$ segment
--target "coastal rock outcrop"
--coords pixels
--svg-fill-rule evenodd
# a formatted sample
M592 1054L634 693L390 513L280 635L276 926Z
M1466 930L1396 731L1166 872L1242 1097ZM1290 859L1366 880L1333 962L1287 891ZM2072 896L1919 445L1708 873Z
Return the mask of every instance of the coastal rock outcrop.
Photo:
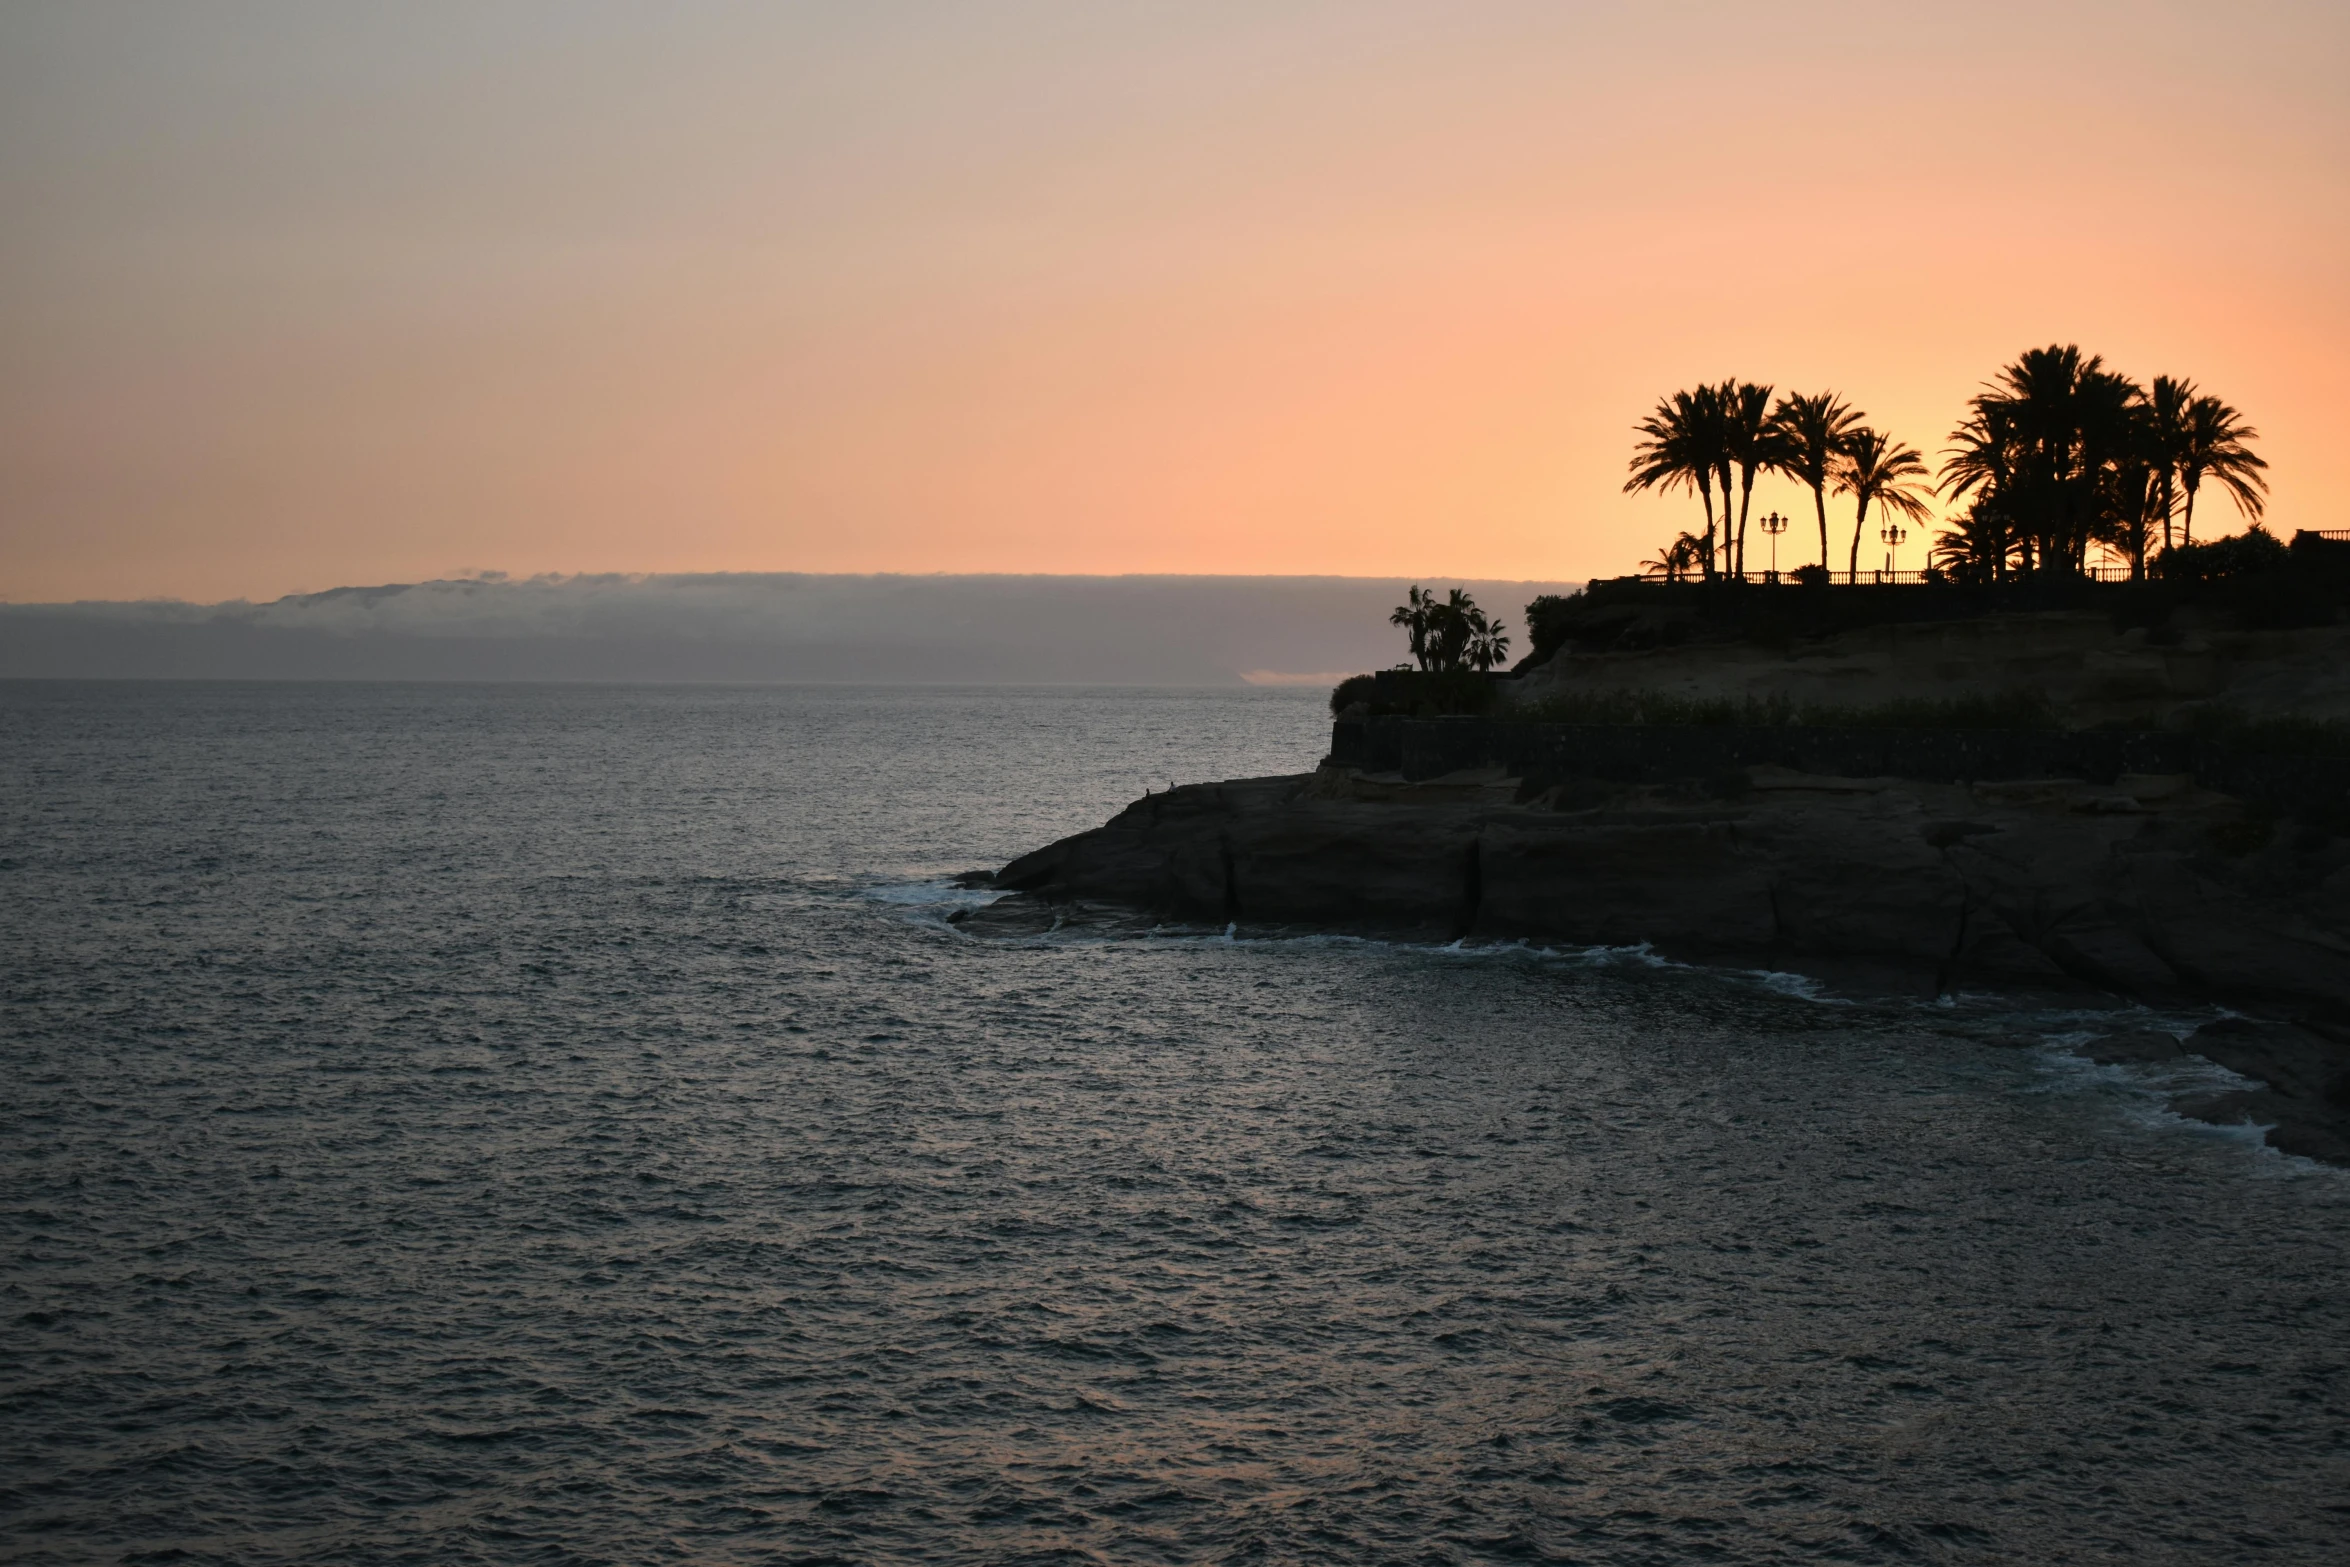
M1638 786L1467 773L1416 783L1327 766L1312 774L1183 787L1137 801L1108 823L1017 859L993 883L1021 896L979 916L981 923L1019 918L1022 904L1102 903L1178 919L1396 934L1436 940L1525 938L1578 945L1646 945L1675 958L1809 973L1849 987L1923 994L1976 989L2168 1002L2214 1001L2262 1011L2278 1021L2205 1031L2183 1046L2267 1084L2258 1094L2193 1107L2208 1116L2274 1123L2289 1150L2350 1160L2350 1038L2332 1020L2350 1018L2350 842L2299 832L2176 777L2127 777L2105 786L2062 780L1966 785L1826 777L1756 766L1698 783Z

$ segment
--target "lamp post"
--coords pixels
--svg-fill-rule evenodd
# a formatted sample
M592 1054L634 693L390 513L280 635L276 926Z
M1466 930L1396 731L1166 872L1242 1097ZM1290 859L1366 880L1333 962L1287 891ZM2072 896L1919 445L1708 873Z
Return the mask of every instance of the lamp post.
M1771 539L1771 564L1768 580L1774 584L1779 580L1776 562L1776 545L1778 536L1788 529L1788 519L1774 511L1761 520L1759 526Z
M1888 549L1886 570L1889 577L1893 573L1895 556L1899 546L1906 540L1908 530L1896 523L1887 523L1880 531L1880 537Z

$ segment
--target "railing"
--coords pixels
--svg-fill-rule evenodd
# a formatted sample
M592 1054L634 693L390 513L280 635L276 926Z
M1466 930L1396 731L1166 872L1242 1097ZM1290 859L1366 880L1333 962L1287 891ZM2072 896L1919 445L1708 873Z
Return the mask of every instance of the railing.
M2350 529L2318 529L2314 530L2297 530L2296 537L2308 536L2323 540L2337 542L2350 542Z
M1937 584L1955 580L1945 572L1926 570L1877 570L1827 572L1826 581L1831 585L1915 585ZM1759 585L1800 585L1794 569L1780 571L1717 572L1710 580L1694 569L1673 580L1651 575L1640 580L1652 581L1675 580L1684 582L1715 581L1736 581ZM2066 575L2104 582L2131 581L2131 569L2126 566L2092 566ZM2337 536L2350 541L2350 529Z

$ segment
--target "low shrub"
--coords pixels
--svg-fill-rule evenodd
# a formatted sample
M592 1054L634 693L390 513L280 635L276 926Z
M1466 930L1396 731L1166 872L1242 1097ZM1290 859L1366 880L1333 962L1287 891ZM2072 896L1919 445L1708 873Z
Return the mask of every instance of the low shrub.
M2256 522L2243 533L2198 544L2172 546L2155 557L2151 573L2160 580L2199 583L2284 571L2291 561L2288 547Z
M1360 703L1366 714L1402 716L1473 716L1490 712L1496 703L1497 682L1504 677L1475 670L1424 671L1402 668L1349 677L1333 690L1329 703L1335 716Z
M1328 701L1333 716L1343 714L1347 708L1359 702L1368 705L1374 701L1377 689L1377 678L1369 673L1347 677L1335 686Z
M1540 595L1525 606L1525 619L1529 644L1528 654L1523 664L1528 667L1543 662L1572 639L1574 621L1585 595L1580 592L1571 595Z

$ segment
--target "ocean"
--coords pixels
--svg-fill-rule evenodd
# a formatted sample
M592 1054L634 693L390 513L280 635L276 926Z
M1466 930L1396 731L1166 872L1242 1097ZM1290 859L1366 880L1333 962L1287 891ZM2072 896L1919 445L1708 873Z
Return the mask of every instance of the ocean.
M0 1557L23 1563L2339 1562L2350 1528L2350 1176L2169 1115L2146 1069L2089 1066L2059 1047L2102 1020L1970 998L1885 1003L1628 952L1413 946L1268 930L1070 926L1019 938L964 933L951 879L1098 822L1148 787L1310 768L1328 739L1318 691L91 683L0 685Z

